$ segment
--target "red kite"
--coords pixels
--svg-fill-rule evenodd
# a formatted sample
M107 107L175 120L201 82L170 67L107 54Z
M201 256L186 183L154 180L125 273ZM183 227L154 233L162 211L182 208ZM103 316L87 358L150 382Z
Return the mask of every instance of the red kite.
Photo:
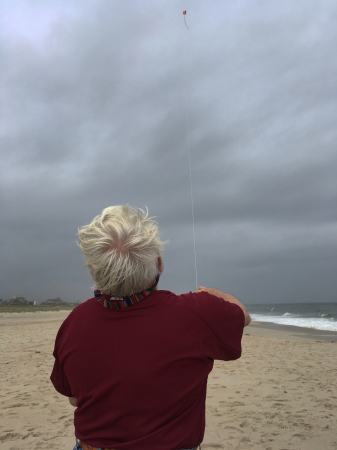
M183 11L184 18L184 22L187 29L189 30L189 27L187 25L185 15L186 17L186 10Z

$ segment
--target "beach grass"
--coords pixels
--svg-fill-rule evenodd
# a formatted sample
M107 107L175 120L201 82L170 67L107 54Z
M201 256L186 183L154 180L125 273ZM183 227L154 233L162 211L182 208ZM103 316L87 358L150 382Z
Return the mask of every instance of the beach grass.
M13 313L34 312L41 312L60 311L66 311L74 309L77 305L72 305L66 306L68 305L52 306L44 306L36 305L38 306L28 305L0 305L0 313Z

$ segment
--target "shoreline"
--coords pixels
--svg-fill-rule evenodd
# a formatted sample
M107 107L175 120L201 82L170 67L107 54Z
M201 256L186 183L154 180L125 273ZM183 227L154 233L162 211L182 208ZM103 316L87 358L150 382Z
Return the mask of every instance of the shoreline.
M321 330L312 328L302 327L291 325L277 324L273 322L268 322L252 321L250 325L244 329L244 333L249 329L256 329L258 328L268 330L273 330L277 332L295 333L296 336L304 338L328 340L337 342L337 332L330 330ZM67 313L70 314L74 307L70 308L62 309L54 309L30 311L1 311L0 307L0 318L11 317L11 318L30 317L40 317L46 314L51 315L55 315Z
M246 330L251 329L248 327L252 327L252 329L257 329L272 330L276 332L285 333L295 333L295 336L300 338L319 339L337 342L337 332L328 330L320 330L312 328L300 327L295 326L291 325L276 324L272 322L266 322L252 321L250 325L244 329Z

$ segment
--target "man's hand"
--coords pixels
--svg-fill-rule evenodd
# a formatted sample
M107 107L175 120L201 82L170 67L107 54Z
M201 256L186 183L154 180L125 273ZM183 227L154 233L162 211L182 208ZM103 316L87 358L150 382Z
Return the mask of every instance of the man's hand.
M214 288L208 288L200 286L199 286L197 291L196 292L196 293L201 292L208 292L208 293L217 297L222 298L226 301L236 304L241 308L244 314L245 318L245 328L251 322L251 318L247 310L243 304L235 297L231 295Z
M230 294L226 294L219 290L214 288L208 288L201 286L199 286L197 291L195 292L207 292L212 295L223 298L224 295L228 295Z
M69 397L69 403L74 407L76 407L77 402L77 398L73 397Z

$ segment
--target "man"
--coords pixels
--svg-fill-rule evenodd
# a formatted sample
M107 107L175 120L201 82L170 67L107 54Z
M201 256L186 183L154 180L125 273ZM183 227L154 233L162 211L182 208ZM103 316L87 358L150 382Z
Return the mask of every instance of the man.
M241 356L241 341L243 328L250 323L250 317L245 307L234 297L215 289L200 287L197 292L180 295L157 289L158 280L163 270L162 255L164 243L160 241L158 226L147 214L126 206L108 207L88 225L79 230L79 243L95 285L95 297L77 306L63 323L57 335L54 352L55 362L51 379L57 391L68 397L71 404L76 407L74 418L76 441L75 450L107 449L124 450L155 450L196 449L202 442L205 426L205 406L207 378L213 367L214 360L235 360Z

